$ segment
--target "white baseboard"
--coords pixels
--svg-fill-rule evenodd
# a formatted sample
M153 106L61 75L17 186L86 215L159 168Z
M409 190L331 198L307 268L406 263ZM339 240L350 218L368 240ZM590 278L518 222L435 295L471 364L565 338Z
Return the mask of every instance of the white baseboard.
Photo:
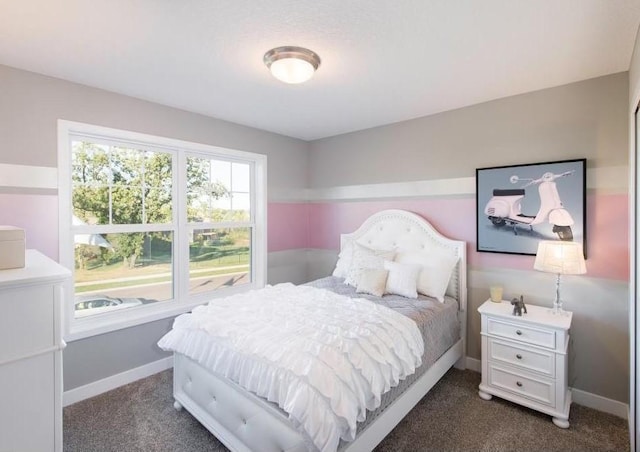
M577 404L603 412L615 415L624 419L629 419L629 408L628 404L591 393L582 390L571 388L572 396L572 401ZM468 356L466 359L466 369L481 373L482 365L482 361Z
M622 402L610 399L578 389L572 388L572 400L573 402L596 410L615 415L624 419L628 419L629 413L629 405Z
M479 373L481 373L482 366L481 364L481 360L480 360L466 356L466 369L475 371Z
M160 372L173 367L173 356L170 356L126 371L70 390L63 392L63 406L68 406L78 402L98 395Z
M88 384L80 387L65 391L63 395L63 406L68 406L72 404L98 395L108 391L160 372L173 367L173 357L171 356ZM626 419L629 419L629 406L625 403L610 399L578 389L572 388L572 398L575 403ZM481 373L481 360L466 356L466 369Z

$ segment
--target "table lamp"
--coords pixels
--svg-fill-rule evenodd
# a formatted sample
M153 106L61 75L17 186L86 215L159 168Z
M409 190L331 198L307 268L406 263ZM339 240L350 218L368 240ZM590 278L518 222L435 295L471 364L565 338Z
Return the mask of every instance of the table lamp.
M586 273L586 266L583 254L583 248L582 243L562 241L541 241L538 246L534 267L535 270L557 274L556 287L556 294L552 313L562 316L565 312L562 308L562 301L560 293L560 281L561 275L572 274L582 274Z

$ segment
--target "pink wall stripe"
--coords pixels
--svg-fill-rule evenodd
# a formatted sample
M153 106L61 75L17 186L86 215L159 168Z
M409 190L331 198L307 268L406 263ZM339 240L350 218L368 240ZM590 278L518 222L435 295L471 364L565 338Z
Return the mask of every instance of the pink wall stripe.
M37 249L53 259L58 260L58 195L0 194L0 224L20 227L26 230L27 248ZM302 203L268 203L268 252L292 249L306 248L308 241L308 216L309 205Z
M476 252L475 211L475 200L471 198L413 200L322 203L268 203L268 252L309 248L339 250L339 234L353 231L370 215L380 210L393 208L409 210L426 218L445 235L468 242L468 256L470 265L477 268L507 268L532 270L534 257ZM589 276L624 281L629 281L629 217L628 196L624 194L602 195L588 195L587 213L588 253L587 268ZM0 223L20 227L26 229L27 247L37 249L54 259L58 259L58 196L51 195L0 194Z
M587 244L588 248L587 271L591 276L628 281L630 276L629 223L630 219L629 210L629 197L625 195L596 195L587 197L587 223L588 227L587 236L588 240Z
M27 248L37 249L53 259L58 260L58 197L54 195L0 194L0 224L16 226L26 230ZM269 203L268 208L268 251L279 251L307 247L308 217L308 205L303 203Z
M378 201L311 204L310 213L310 248L339 249L339 237L341 233L352 232L369 216L381 210L390 209L401 209L414 212L428 219L436 229L448 236L467 241L475 241L475 218L474 211L475 201L468 199L428 199L430 200ZM468 217L470 212L473 217L471 222Z
M269 252L280 251L292 249L308 248L309 214L309 205L304 203L268 203L268 242L267 247Z
M54 260L58 260L58 195L1 194L0 195L0 224L15 226L25 229L26 245L27 249L36 249Z
M493 253L479 253L475 251L476 239L475 199L463 198L455 199L438 199L329 203L311 204L309 215L309 248L330 249L339 249L339 237L341 233L353 231L371 214L384 209L402 209L414 212L426 218L440 231L447 236L468 242L468 261L472 267L499 268L508 268L524 270L532 270L534 257ZM629 281L629 236L628 227L629 219L628 198L627 194L618 195L596 195L588 196L587 206L588 250L587 270L589 276L625 281Z

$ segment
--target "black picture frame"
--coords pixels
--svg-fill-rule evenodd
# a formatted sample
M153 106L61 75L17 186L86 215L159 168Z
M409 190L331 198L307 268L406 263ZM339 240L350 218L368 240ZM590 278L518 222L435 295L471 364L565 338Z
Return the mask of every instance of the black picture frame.
M586 240L587 234L586 211L586 159L567 160L482 168L476 169L476 251L483 252L528 255L536 255L538 243L542 240L570 240L582 243L584 256L587 257Z

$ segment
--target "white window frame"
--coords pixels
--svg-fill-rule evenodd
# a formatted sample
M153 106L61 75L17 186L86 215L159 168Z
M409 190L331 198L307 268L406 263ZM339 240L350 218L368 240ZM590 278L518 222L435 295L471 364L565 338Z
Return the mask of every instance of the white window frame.
M65 120L58 121L59 261L73 273L75 267L72 225L72 160L71 137L76 135L92 137L102 141L116 141L172 153L174 165L173 171L177 173L177 186L173 186L173 201L172 222L158 228L165 230L173 230L173 248L174 299L168 300L78 319L74 319L74 304L75 300L73 280L66 285L64 298L65 340L72 341L185 313L211 299L262 287L266 284L267 258L267 159L265 155L116 129ZM247 223L188 223L186 215L186 196L182 171L188 156L193 156L242 162L251 164L252 172L251 209L251 281L246 284L224 288L209 292L189 295L189 235L187 231L204 228L244 227ZM116 232L120 232L117 225L104 228Z

